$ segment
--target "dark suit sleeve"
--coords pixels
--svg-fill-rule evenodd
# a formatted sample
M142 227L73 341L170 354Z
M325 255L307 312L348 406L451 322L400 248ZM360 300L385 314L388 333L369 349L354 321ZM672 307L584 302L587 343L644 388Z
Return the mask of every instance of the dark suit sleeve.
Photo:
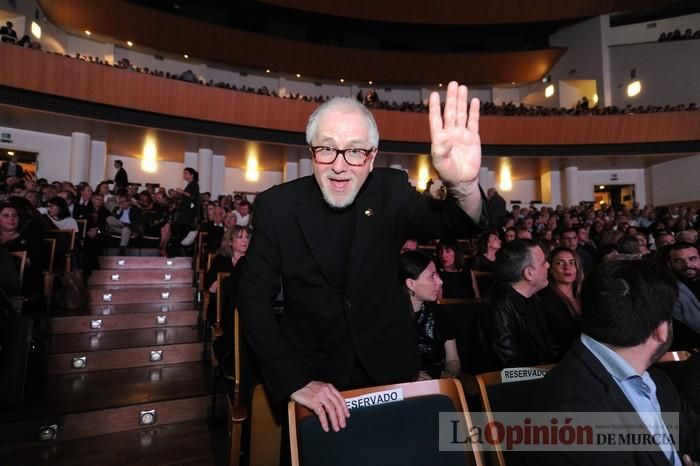
M466 238L475 236L483 229L490 228L492 222L485 196L481 192L482 214L478 225L463 211L454 198L450 197L443 201L431 198L418 193L410 184L406 172L400 172L402 181L397 181L398 186L406 190L406 200L399 218L399 224L404 234L404 238Z
M267 202L269 198L263 192L256 200L256 212L253 236L241 274L238 301L239 311L245 334L250 344L260 361L262 374L273 402L286 401L292 393L303 387L312 380L308 372L295 356L296 352L283 334L273 311L273 302L280 289L281 266L280 244L273 226L273 217Z
M514 320L505 303L495 303L491 310L485 318L485 326L484 331L491 343L491 347L496 357L500 367L514 367L522 364L522 352L520 346L520 342L522 338L519 325Z

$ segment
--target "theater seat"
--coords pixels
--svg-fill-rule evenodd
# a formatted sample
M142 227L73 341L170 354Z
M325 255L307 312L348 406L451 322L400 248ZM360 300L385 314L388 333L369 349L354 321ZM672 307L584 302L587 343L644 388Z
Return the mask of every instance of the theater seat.
M449 421L440 424L440 413L456 413L470 427L471 422L460 383L453 379L439 379L419 382L383 386L342 392L343 397L348 401L355 399L358 407L352 409L346 428L338 432L323 432L317 417L306 408L293 402L289 404L290 442L293 465L314 466L328 465L341 466L378 464L385 465L447 465L483 464L480 451L441 451L439 441L440 428L450 428ZM375 399L383 392L385 398L392 398L385 393L401 393L403 400L365 406L358 400Z

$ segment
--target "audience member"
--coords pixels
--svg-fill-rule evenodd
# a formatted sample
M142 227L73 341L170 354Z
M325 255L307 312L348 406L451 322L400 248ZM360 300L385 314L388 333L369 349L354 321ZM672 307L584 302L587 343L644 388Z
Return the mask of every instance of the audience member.
M474 259L472 265L472 269L476 271L492 272L495 273L496 269L496 256L502 245L501 241L496 232L492 231L480 234L477 246L477 255Z
M120 236L120 240L119 255L126 255L126 249L132 237L140 233L142 218L142 213L140 208L132 204L130 197L126 194L118 195L118 205L113 212L113 215L109 216L106 220L108 228L111 232Z
M565 228L559 235L560 244L568 248L573 251L575 251L578 256L583 267L584 274L588 274L592 269L594 264L593 262L593 258L587 250L578 244L578 235L575 229L571 228Z
M114 190L116 194L121 189L125 189L129 186L128 175L126 171L123 167L123 162L120 160L114 160L114 167L116 171L117 169L114 179Z
M490 294L490 311L484 317L481 324L486 343L495 357L494 364L500 368L554 363L557 358L550 331L546 321L546 312L537 292L548 285L547 273L549 265L541 248L534 241L518 239L505 244L497 254L496 264L497 282Z
M399 276L400 282L408 295L411 308L414 318L416 336L420 358L420 369L417 375L417 380L426 380L438 378L458 378L461 373L461 365L458 353L454 331L456 326L449 320L449 316L440 306L435 303L439 296L442 283L434 262L426 255L419 251L410 251L400 255L399 268Z
M552 412L636 412L639 416L633 424L644 424L652 434L668 434L660 412L673 412L679 415L680 426L676 446L663 444L657 450L597 451L539 449L540 465L583 464L668 464L681 465L680 455L687 454L696 459L700 457L700 428L697 417L679 395L672 383L661 371L650 367L668 350L672 339L671 311L677 296L675 278L654 263L642 260L619 260L607 262L593 270L584 283L582 292L581 337L564 359L541 380L535 393L533 411Z
M575 252L563 245L554 249L548 254L549 270L549 285L537 293L543 303L553 342L557 352L561 356L570 349L574 342L580 336L580 318L581 310L580 291L583 278L583 272L579 257Z
M64 198L57 196L47 201L47 216L55 228L62 230L69 230L78 231L78 226L76 220L71 216L68 205Z
M474 298L475 296L471 273L470 269L465 265L464 254L460 246L456 241L448 240L441 240L438 244L436 250L436 255L439 266L439 274L442 281L442 292L440 297L448 299L453 298Z
M307 139L313 159L314 175L272 188L256 197L254 234L241 280L238 308L251 345L260 358L273 404L291 399L315 411L324 430L342 428L349 413L337 389L411 380L418 371L418 354L411 319L406 310L405 297L398 280L398 251L405 240L412 237L468 237L477 230L475 222L489 223L477 182L481 150L477 124L479 112L477 100L472 101L467 119L454 119L458 107L467 110L467 88L449 83L443 120L438 93L430 94L430 118L433 166L443 182L450 186L451 196L446 202L429 199L412 188L400 171L373 167L379 141L376 123L371 113L354 99L336 98L319 107L308 120ZM277 322L271 305L283 282L285 301L284 333Z

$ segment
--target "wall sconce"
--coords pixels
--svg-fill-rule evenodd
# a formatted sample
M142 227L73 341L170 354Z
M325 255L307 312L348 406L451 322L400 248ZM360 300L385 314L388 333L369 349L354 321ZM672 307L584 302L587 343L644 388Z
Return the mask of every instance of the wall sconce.
M246 166L245 177L246 180L252 182L257 182L259 179L260 173L259 173L257 153L256 153L255 149L251 149L249 153L248 153Z
M549 84L545 89L545 97L548 98L552 97L554 95L555 89L553 84Z
M426 189L430 176L429 169L429 165L428 158L422 154L419 159L418 177L417 184L417 188L422 191Z
M504 191L512 191L512 182L511 171L509 166L504 164L501 168L500 173L500 189Z
M143 158L141 164L141 169L146 172L153 173L157 171L157 164L156 160L157 152L157 147L155 137L147 134L144 144L143 151Z
M40 26L37 22L33 21L32 20L31 27L31 32L34 37L38 40L41 39L42 31L41 27Z
M627 87L627 96L629 97L633 97L639 94L640 93L642 88L641 83L639 80L638 80L631 82Z

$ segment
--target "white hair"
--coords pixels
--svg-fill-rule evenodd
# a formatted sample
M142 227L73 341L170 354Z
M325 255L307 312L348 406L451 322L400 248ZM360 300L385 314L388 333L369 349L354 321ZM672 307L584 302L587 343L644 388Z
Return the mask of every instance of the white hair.
M366 119L368 130L369 141L373 148L377 148L379 141L379 134L375 119L370 111L362 104L353 98L345 97L335 97L320 105L310 116L306 127L306 141L310 146L316 134L319 118L328 111L341 108L358 111Z

